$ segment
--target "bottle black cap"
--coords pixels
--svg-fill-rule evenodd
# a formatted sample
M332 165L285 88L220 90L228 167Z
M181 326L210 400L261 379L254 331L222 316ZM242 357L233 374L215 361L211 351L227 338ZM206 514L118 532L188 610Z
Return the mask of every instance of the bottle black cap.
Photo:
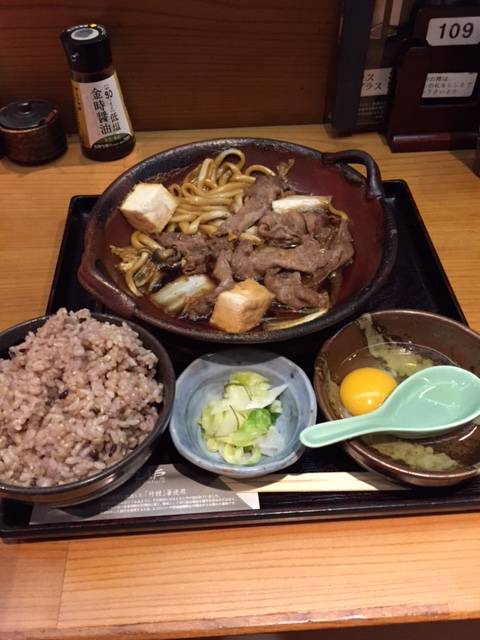
M106 28L102 25L94 23L86 24L69 27L63 31L60 37L62 43L71 69L82 73L97 72L109 67L112 63L112 58L109 37Z

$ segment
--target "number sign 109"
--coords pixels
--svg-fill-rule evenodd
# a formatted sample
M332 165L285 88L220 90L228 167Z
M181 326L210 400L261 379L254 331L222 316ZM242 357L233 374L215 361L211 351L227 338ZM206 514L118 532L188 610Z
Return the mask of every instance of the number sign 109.
M472 16L470 17L434 18L429 21L426 39L431 46L474 45L480 43L480 16Z

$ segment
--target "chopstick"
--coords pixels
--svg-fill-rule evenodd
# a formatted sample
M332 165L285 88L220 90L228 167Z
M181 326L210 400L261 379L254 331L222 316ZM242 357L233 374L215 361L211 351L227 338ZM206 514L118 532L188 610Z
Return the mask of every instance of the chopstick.
M272 474L259 479L239 480L221 476L222 481L233 491L238 492L274 493L285 492L345 492L368 491L402 491L409 488L394 483L368 472L317 472L313 473L293 474Z

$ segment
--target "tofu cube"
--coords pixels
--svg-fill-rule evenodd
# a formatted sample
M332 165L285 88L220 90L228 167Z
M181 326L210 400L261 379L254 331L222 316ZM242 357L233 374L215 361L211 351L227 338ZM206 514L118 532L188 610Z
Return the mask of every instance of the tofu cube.
M218 297L210 320L211 324L224 331L231 333L240 333L248 331L259 324L273 300L275 296L266 288L251 278L236 284L232 289L222 292Z
M162 184L156 183L145 183L139 182L127 196L120 206L121 211L132 227L146 233L161 232L170 220L177 206L177 200Z

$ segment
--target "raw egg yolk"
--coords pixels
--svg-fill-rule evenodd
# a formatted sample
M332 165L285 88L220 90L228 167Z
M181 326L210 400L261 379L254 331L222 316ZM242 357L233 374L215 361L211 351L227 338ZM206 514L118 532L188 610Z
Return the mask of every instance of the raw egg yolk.
M343 405L351 415L359 415L371 412L380 406L397 385L395 379L389 374L382 370L371 367L364 367L352 371L344 377L340 386L340 398Z

